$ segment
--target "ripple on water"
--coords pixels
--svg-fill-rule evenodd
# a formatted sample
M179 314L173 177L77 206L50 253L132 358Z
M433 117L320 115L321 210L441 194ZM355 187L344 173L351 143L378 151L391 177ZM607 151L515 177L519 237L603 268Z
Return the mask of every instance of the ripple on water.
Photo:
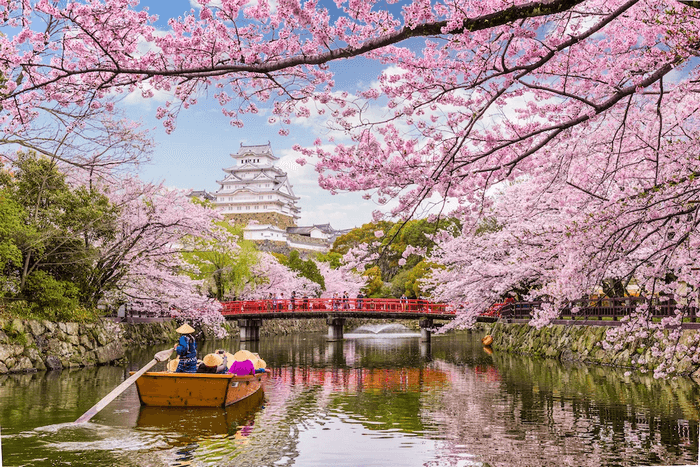
M61 451L111 451L109 452L161 449L168 447L167 437L161 433L149 432L142 432L127 428L106 426L92 423L80 424L67 423L39 427L32 431L37 434L39 441L43 441L48 448Z

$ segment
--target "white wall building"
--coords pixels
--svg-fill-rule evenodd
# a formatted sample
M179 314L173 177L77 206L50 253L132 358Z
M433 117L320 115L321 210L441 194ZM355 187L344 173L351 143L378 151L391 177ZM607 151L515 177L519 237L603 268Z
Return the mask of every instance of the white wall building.
M230 155L237 161L232 167L222 169L227 174L223 180L217 181L220 187L214 194L216 198L214 203L223 214L232 216L259 213L276 213L284 219L279 226L283 228L296 225L300 210L295 203L300 199L294 195L286 173L274 165L278 158L272 152L270 143L262 145L245 146L241 144L238 153ZM260 223L265 222L264 218L256 217Z

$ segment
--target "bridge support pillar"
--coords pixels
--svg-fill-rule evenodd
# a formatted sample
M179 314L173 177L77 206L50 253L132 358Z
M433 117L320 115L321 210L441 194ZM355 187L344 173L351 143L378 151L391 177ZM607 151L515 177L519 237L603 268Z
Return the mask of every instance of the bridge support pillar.
M259 341L260 337L259 331L262 324L262 319L238 319L238 325L240 333L240 342L255 341Z
M345 318L327 317L328 333L327 341L334 341L343 340L343 327L345 322Z
M431 340L431 330L433 327L433 320L430 318L424 318L419 321L420 331L420 342L425 342L429 343Z

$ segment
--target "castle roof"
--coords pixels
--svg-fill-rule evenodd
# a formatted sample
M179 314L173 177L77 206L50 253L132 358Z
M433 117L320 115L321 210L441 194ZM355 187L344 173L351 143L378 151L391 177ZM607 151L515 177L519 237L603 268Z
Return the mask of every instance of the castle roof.
M279 158L275 156L272 152L271 145L269 140L267 144L259 145L244 145L241 142L238 152L235 154L231 154L232 157L236 158L241 158L246 156L250 154L265 156L273 160L278 160Z

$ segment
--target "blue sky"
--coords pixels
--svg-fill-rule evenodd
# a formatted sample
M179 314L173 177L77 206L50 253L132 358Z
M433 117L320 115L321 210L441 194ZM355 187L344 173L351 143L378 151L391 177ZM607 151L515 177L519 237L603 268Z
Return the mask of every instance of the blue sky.
M163 181L169 186L180 188L204 189L214 192L219 186L215 180L221 180L225 174L221 168L232 166L234 161L229 155L236 152L241 144L264 144L270 140L274 154L282 159L277 163L287 172L296 195L300 197L301 217L299 225L329 223L336 228L352 228L371 221L371 212L379 207L375 203L362 199L362 193L344 193L332 195L318 187L316 173L310 165L302 167L293 162L300 156L291 150L293 145L310 146L316 138L325 134L325 130L316 122L291 126L289 136L278 135L278 127L268 124L265 112L244 119L245 127L241 129L231 126L227 117L223 115L217 102L213 99L202 98L197 105L181 112L177 122L177 129L169 135L165 133L161 122L154 118L156 108L164 102L156 98L147 100L132 94L121 105L129 117L142 122L145 128L149 128L156 143L151 165L143 168L140 175L145 180L157 182ZM360 67L357 60L335 63L337 88L353 93L358 89L368 87L381 70L381 65L364 63ZM192 8L188 0L144 0L140 5L148 6L151 13L159 15L158 27L167 30L167 18L179 16Z

